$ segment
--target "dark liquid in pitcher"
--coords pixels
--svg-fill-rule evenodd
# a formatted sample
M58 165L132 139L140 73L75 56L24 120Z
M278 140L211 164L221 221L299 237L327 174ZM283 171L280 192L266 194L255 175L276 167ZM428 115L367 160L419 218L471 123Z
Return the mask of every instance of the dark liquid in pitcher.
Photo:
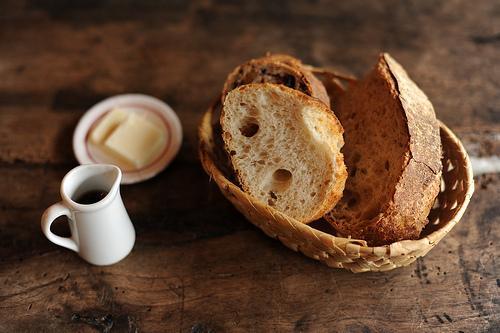
M96 203L104 198L107 194L107 192L99 190L92 190L87 192L86 192L79 196L75 200L77 203L87 205Z

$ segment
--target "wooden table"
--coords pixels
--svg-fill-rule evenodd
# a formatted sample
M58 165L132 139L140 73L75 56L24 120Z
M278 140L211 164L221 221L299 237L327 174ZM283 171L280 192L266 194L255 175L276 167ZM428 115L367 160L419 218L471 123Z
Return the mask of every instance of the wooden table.
M499 250L500 233L499 176L492 174L476 178L476 192L463 219L443 241L423 259L410 266L385 273L356 274L329 268L287 249L245 221L223 197L202 170L197 157L196 128L202 114L222 86L226 74L238 63L269 51L290 53L314 65L333 66L342 71L361 75L373 65L380 50L388 51L401 62L434 103L437 115L461 137L471 153L479 156L500 155L500 8L497 1L379 1L309 2L259 1L238 5L228 1L217 4L207 1L6 1L0 7L0 332L390 332L500 332L500 306ZM39 219L44 209L59 199L59 183L64 174L77 164L71 146L72 133L79 118L91 105L108 96L136 91L162 98L176 110L183 124L185 136L180 153L167 170L148 182L122 187L123 197L138 234L134 250L124 261L109 267L93 267L71 252L50 243L40 232Z

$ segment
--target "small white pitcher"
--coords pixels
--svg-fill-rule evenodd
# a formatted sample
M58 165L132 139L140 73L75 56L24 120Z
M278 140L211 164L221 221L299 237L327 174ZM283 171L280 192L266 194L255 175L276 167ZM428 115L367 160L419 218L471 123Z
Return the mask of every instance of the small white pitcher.
M67 173L61 184L60 192L62 201L51 206L44 213L41 220L41 228L46 237L54 243L77 252L83 259L94 265L111 265L125 258L132 249L135 242L135 231L121 198L119 187L122 176L121 170L114 165L98 164L80 165ZM51 232L50 227L56 217L67 215L72 237L61 237ZM74 201L84 194L93 190L98 190L108 194L95 203L84 204Z

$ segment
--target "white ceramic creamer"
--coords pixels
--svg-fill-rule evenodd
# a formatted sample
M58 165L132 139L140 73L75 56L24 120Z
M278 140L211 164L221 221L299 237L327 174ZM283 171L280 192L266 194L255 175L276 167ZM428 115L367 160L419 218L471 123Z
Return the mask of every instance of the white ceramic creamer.
M66 174L61 184L60 192L62 201L51 206L44 212L41 221L41 228L46 237L54 243L77 252L83 259L94 265L111 265L125 258L131 251L135 242L135 230L125 208L120 195L120 183L122 175L121 170L114 165L100 164L89 164L76 167ZM72 237L61 237L51 232L50 227L54 220L60 216L67 216ZM102 191L103 197L94 203L84 204L77 202L79 197L90 191Z

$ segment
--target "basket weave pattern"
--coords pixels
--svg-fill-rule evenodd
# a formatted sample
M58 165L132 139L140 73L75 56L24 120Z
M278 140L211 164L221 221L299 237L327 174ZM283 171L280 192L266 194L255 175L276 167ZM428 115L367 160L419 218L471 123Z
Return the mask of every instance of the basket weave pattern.
M443 148L443 169L441 190L434 206L429 215L429 223L418 240L406 240L393 243L389 245L373 247L367 246L366 241L348 238L338 237L311 227L283 214L243 192L239 187L231 182L225 177L217 166L214 151L215 147L211 124L212 108L205 113L199 129L200 146L199 151L202 164L205 170L216 183L226 198L251 222L271 237L279 240L286 246L291 249L323 263L330 267L343 268L355 272L378 271L386 271L408 265L429 252L453 227L461 218L471 198L474 188L471 165L467 153L458 139L444 124L440 123L440 129Z

